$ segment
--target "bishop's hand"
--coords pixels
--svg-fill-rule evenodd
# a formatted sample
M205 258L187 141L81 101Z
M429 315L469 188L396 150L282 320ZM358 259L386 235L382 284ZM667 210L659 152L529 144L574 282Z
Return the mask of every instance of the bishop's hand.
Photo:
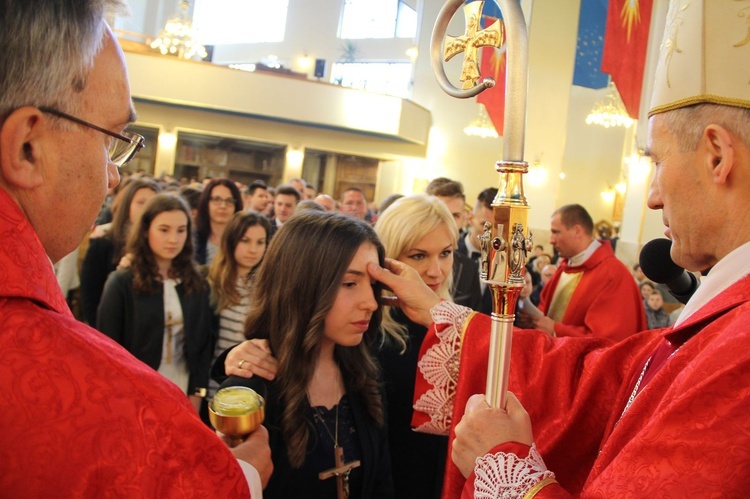
M367 269L371 277L381 282L387 288L394 292L395 297L380 297L381 304L399 307L410 320L427 327L432 323L430 310L440 302L440 298L426 285L416 270L396 260L386 258L385 269L374 264L368 264Z
M503 443L516 442L530 446L533 442L531 423L528 414L513 393L507 392L506 409L493 409L486 403L484 395L473 395L467 402L464 415L460 422L455 428L455 438L452 449L452 459L464 477L468 477L474 469L477 458L485 455L493 448Z

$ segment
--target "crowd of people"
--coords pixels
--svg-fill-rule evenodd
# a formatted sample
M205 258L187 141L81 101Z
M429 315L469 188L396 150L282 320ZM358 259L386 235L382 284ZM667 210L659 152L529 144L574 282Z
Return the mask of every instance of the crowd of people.
M550 213L550 254L540 245L527 264L513 339L510 384L506 407L490 408L484 398L491 311L480 274L485 226L493 224L494 187L481 191L467 215L462 183L443 177L432 180L425 193L392 196L375 211L361 188L347 187L335 199L297 178L272 189L259 180L246 186L224 178L189 183L138 175L119 181L119 171L143 146L143 138L125 129L135 118L122 52L104 19L110 10L124 7L119 0L32 3L13 0L1 8L0 47L27 56L28 64L0 63L0 270L1 391L7 409L0 418L0 490L12 497L70 496L313 497L536 497L743 496L750 476L744 421L750 404L747 345L750 229L725 215L750 209L750 138L746 78L735 88L730 77L707 95L684 94L658 74L650 121L649 151L657 166L647 205L662 212L675 263L702 276L702 283L671 325L663 291L621 263L584 206L569 203ZM266 396L265 424L239 442L214 432L207 417L207 401L218 388L240 376ZM82 258L80 296L74 317L49 263L75 265L77 250ZM731 18L725 14L685 25L686 31ZM677 59L673 70L704 71L705 67Z

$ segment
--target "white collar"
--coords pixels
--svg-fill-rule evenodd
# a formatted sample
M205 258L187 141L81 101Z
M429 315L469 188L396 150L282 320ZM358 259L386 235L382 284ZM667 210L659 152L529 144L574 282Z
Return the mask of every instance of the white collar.
M750 241L732 251L719 261L710 271L708 275L701 278L701 282L699 287L689 300L673 327L677 327L683 323L715 297L750 273Z
M572 257L567 260L567 265L570 267L577 267L584 264L593 254L596 250L602 246L602 243L595 239L593 239L589 246L582 252Z

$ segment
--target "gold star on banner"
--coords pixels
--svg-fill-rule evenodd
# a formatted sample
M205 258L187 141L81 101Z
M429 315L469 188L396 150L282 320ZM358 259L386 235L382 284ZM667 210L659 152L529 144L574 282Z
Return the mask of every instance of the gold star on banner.
M627 28L627 41L630 42L631 32L634 26L640 24L639 0L625 0L621 12L622 26Z

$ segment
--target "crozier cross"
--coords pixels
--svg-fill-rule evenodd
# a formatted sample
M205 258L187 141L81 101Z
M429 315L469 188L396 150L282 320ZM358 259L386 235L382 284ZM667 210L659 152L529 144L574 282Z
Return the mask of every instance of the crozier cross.
M444 58L446 62L459 53L464 52L464 59L460 79L463 83L462 89L473 88L480 76L478 65L478 48L486 46L501 47L504 37L502 23L500 19L485 29L480 29L480 23L483 1L477 1L466 4L463 8L466 22L466 29L465 34L457 37L445 36Z

